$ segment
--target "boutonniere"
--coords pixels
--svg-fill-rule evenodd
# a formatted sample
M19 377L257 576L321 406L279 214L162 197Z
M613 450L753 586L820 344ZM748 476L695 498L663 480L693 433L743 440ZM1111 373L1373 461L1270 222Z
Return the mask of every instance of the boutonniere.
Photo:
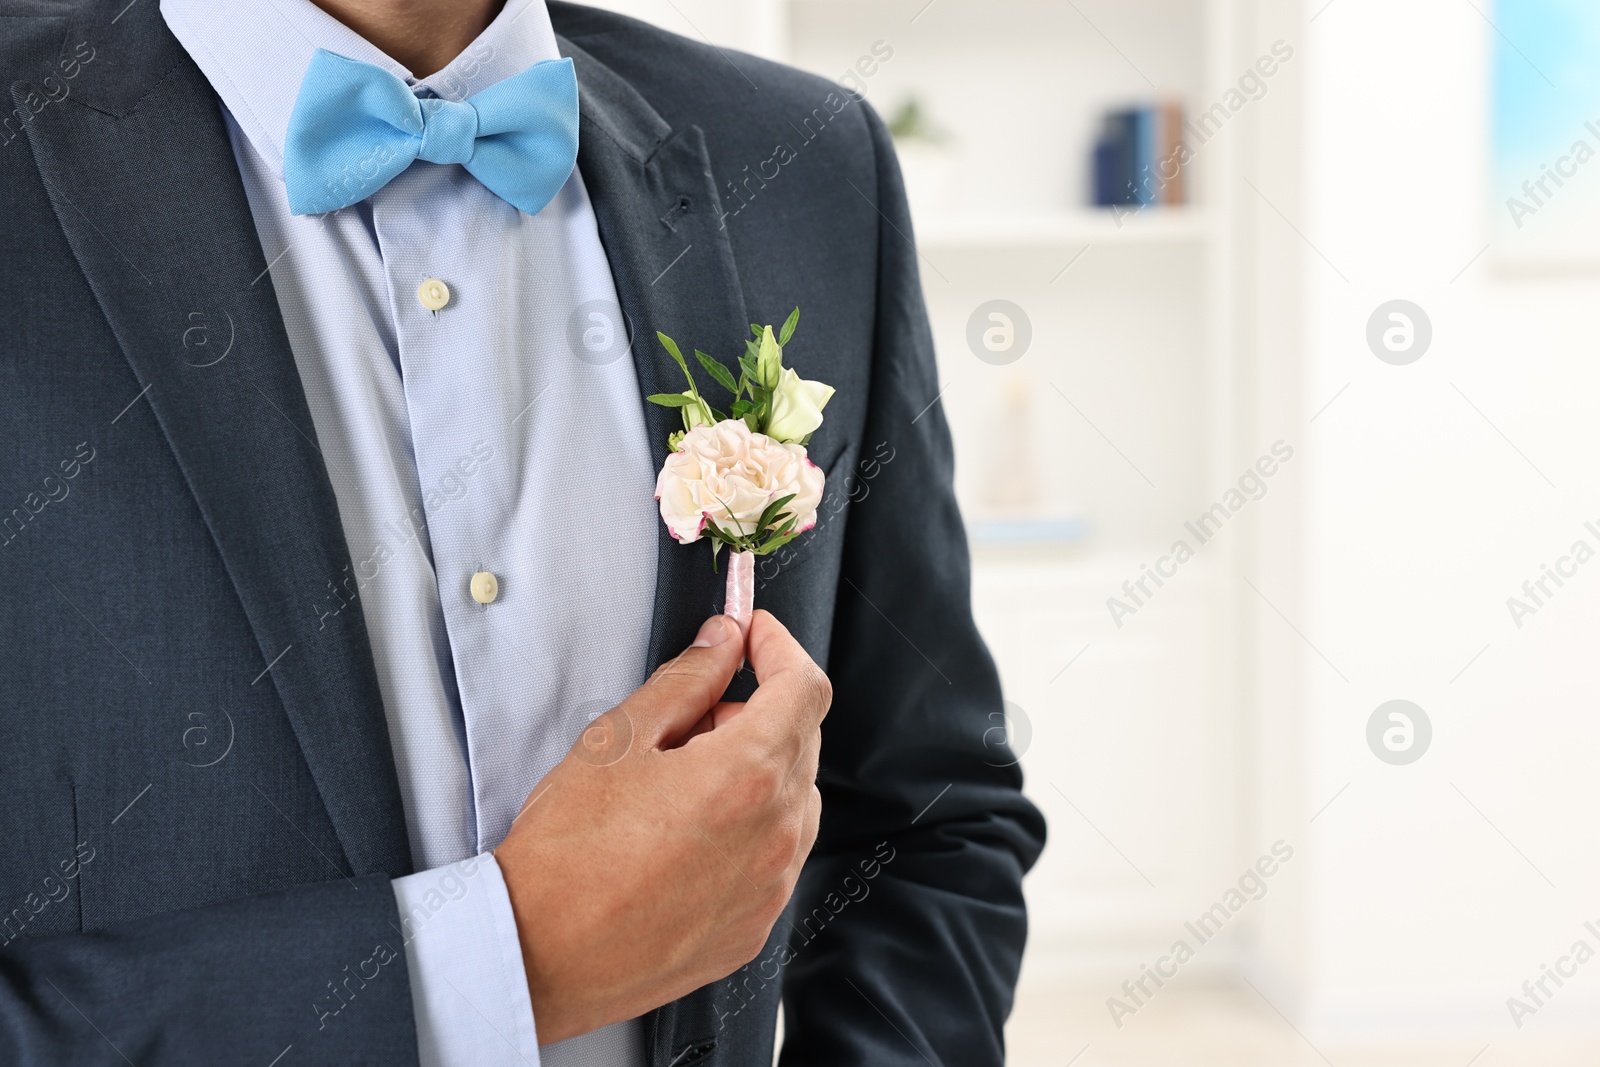
M689 388L682 393L649 395L650 402L681 410L684 428L668 436L668 454L658 477L655 494L670 535L684 545L706 538L711 541L713 570L724 545L730 550L724 612L746 629L753 609L754 558L782 547L815 525L824 487L824 474L807 456L806 445L823 420L822 410L835 391L830 385L804 379L783 364L783 350L793 336L800 315L797 307L776 333L771 326L752 325L737 377L719 361L698 349L693 353L701 367L732 398L726 415L703 397L683 353L673 339L658 332L659 341L686 376Z

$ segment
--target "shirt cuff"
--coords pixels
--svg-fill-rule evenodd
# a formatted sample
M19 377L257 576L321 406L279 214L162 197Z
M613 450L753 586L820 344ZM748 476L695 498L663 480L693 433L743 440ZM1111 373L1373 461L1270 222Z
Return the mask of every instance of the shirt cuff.
M514 917L500 868L491 854L485 853L457 863L393 880L392 884L399 908L415 1018L421 1067L447 1067L519 1061L531 1067L540 1067L535 1025Z

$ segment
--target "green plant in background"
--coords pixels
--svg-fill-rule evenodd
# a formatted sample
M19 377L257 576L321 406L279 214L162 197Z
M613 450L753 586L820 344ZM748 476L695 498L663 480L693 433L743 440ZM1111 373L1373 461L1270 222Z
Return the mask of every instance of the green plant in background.
M893 139L898 142L917 142L933 145L946 144L950 139L948 132L930 120L919 98L913 95L906 99L887 122L887 127Z

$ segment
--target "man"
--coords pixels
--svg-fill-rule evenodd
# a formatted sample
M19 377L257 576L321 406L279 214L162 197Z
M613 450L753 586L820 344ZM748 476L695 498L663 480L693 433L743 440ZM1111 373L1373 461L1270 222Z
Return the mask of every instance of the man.
M516 1063L612 1067L769 1064L781 996L787 1064L997 1064L1026 929L1019 882L1042 846L1044 827L996 739L998 680L969 616L968 567L903 193L885 129L866 104L831 83L576 6L505 0L2 0L0 58L12 104L0 135L0 335L3 798L0 802L0 1063ZM650 496L676 412L642 400L684 385L653 339L658 330L732 361L751 322L777 323L797 304L806 312L785 359L838 389L808 450L829 480L818 526L763 563L748 643L724 616L709 551L669 539ZM329 147L371 134L356 157Z

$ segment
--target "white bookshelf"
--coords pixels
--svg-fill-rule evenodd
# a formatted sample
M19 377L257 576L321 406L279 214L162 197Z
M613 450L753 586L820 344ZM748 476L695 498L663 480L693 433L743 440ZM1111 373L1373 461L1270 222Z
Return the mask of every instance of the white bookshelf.
M1231 882L1240 823L1237 610L1240 533L1217 538L1146 610L1116 629L1104 604L1233 481L1263 445L1237 439L1247 389L1233 357L1236 160L1245 123L1206 143L1187 177L1189 204L1121 219L1087 206L1090 142L1108 108L1175 98L1190 116L1212 104L1257 55L1232 0L620 0L608 5L684 33L837 78L881 40L894 50L866 82L866 98L887 118L912 94L950 138L943 150L902 152L947 415L957 444L957 487L975 544L975 607L1012 699L1027 711L1034 735L1023 761L1030 794L1051 819L1052 842L1028 884L1033 926L1025 982L1115 970L1118 982L1177 936L1184 918ZM1033 325L1032 348L1007 367L983 363L966 347L966 325L975 307L997 297L1022 306ZM997 477L1020 452L1032 458L1033 499L994 500ZM1218 946L1213 965L1232 966L1232 946Z
M1175 208L1118 220L1109 212L1089 209L1044 211L1022 214L963 214L937 215L917 220L917 242L923 250L1074 248L1095 246L1150 245L1164 246L1207 241L1216 235L1215 218L1198 208Z

